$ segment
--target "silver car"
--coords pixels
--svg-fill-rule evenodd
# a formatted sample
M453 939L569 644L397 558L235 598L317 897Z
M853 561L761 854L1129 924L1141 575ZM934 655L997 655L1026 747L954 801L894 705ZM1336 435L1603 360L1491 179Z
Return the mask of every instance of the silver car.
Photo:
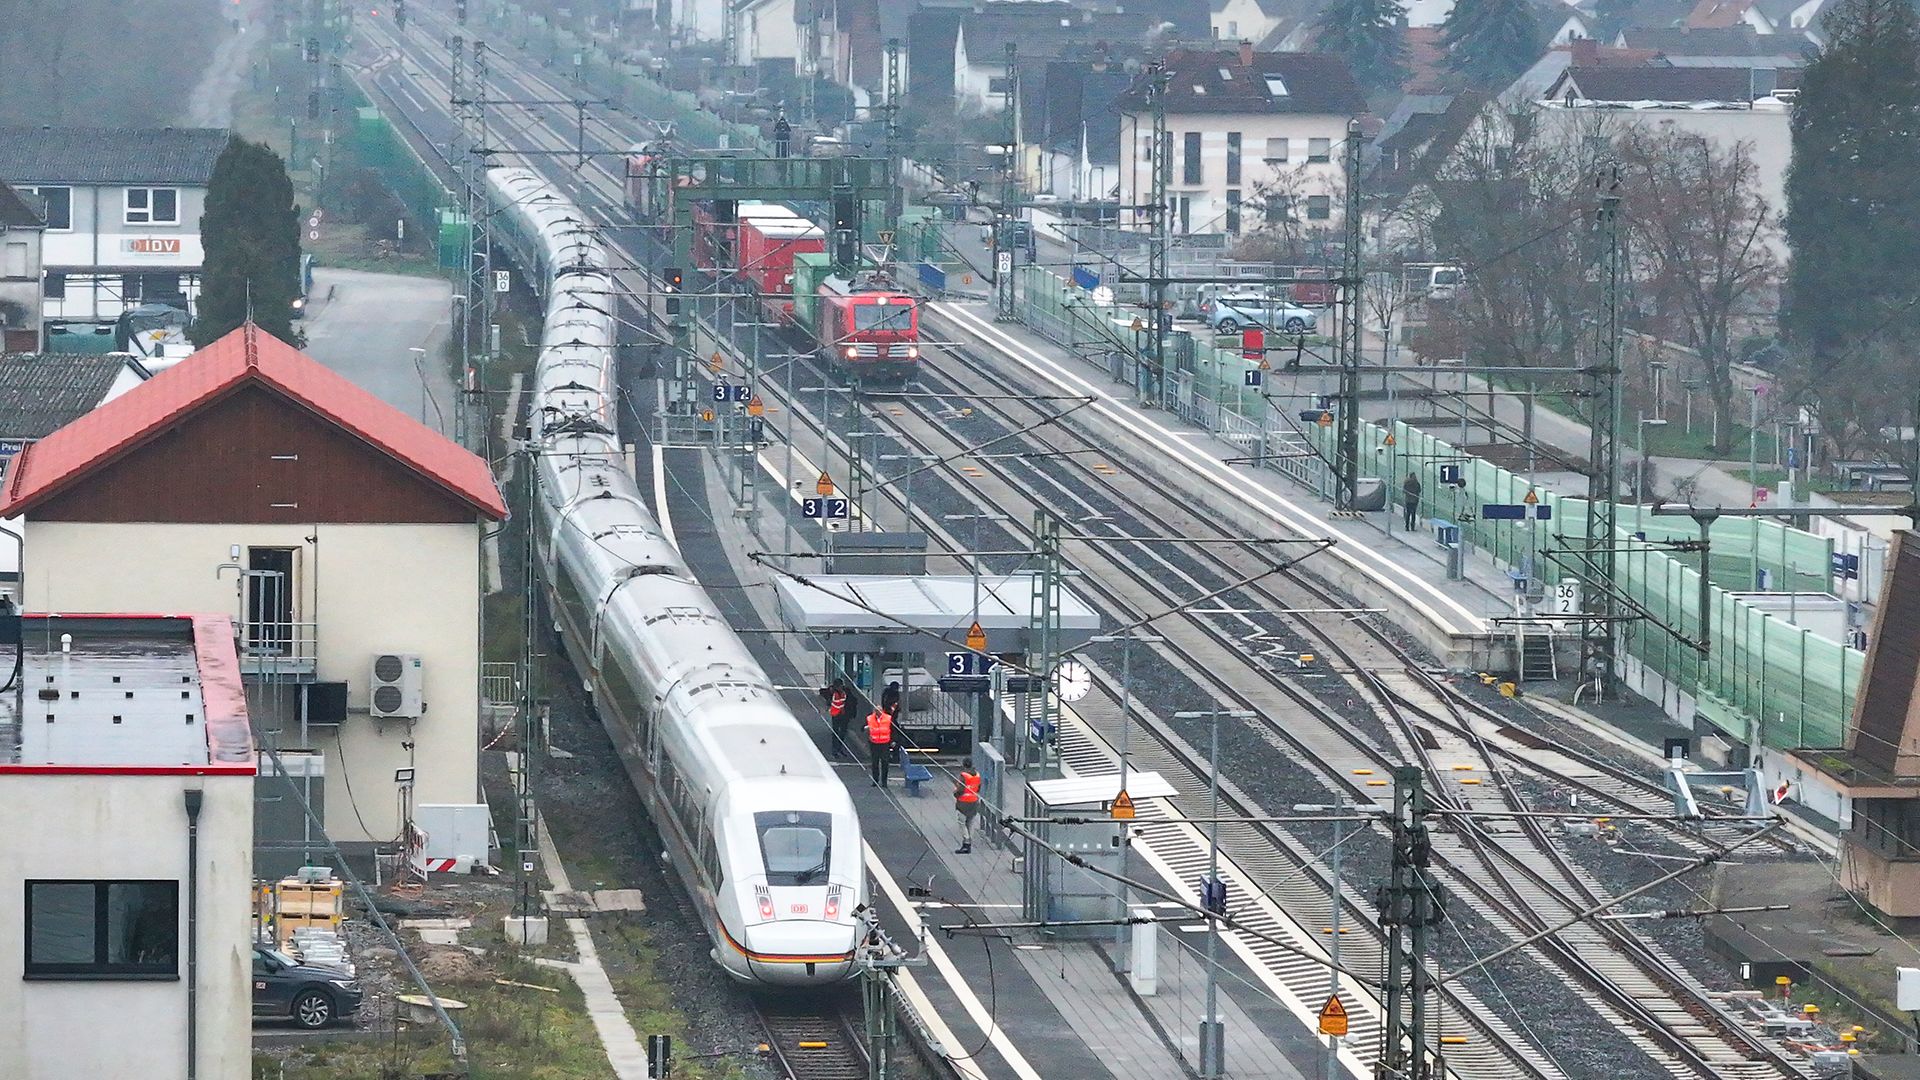
M1234 294L1207 300L1200 311L1207 324L1220 333L1235 333L1244 328L1257 327L1296 335L1314 331L1317 326L1317 315L1313 311L1277 297L1243 294Z

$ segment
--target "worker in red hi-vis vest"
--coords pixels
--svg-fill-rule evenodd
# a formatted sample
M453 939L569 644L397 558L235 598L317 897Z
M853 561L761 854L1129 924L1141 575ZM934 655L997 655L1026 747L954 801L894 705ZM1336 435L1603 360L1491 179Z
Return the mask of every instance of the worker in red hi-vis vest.
M852 755L847 741L847 731L853 708L850 690L842 680L837 680L819 692L826 703L830 727L830 753L834 759Z
M893 747L893 719L891 714L876 708L866 717L866 728L869 746L871 775L873 786L884 786L888 783Z
M961 820L961 843L955 854L970 853L974 821L979 811L982 776L975 770L973 760L968 756L963 762L954 790L956 808Z

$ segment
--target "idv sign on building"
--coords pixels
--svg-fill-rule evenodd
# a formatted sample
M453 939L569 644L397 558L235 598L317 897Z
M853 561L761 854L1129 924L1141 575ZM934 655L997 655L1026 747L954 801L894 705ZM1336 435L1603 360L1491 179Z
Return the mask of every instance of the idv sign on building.
M183 241L179 238L142 238L127 238L122 241L123 250L137 254L181 254Z

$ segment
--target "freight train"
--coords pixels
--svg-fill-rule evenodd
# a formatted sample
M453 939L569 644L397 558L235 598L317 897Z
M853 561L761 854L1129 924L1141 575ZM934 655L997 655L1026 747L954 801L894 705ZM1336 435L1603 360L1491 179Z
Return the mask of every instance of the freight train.
M524 168L495 168L486 175L496 205L506 208L499 239L543 297L546 315L530 413L538 494L530 531L556 630L659 833L669 860L703 917L716 962L741 982L770 987L810 987L839 982L852 974L867 890L859 825L846 789L659 526L633 479L614 430L616 324L601 299L612 289L606 251L577 208L540 176Z
M917 371L920 356L917 300L869 265L849 275L833 266L827 233L790 205L752 201L721 202L696 200L691 208L693 261L698 270L752 292L770 320L792 326L826 365L871 390L904 386ZM627 206L640 220L661 224L671 221L676 202L687 197L672 190L661 170L664 157L651 147L627 158Z

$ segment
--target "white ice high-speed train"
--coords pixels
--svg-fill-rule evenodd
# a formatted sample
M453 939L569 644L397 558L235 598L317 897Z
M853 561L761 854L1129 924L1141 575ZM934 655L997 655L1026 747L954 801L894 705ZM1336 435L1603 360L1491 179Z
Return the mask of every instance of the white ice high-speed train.
M546 316L531 405L539 492L533 530L556 628L666 846L668 857L707 923L716 961L742 982L787 987L834 983L849 976L860 930L856 911L867 899L860 830L848 793L667 538L639 491L614 433L616 327L606 251L575 205L531 170L497 167L486 177L503 220L504 243L543 295Z

